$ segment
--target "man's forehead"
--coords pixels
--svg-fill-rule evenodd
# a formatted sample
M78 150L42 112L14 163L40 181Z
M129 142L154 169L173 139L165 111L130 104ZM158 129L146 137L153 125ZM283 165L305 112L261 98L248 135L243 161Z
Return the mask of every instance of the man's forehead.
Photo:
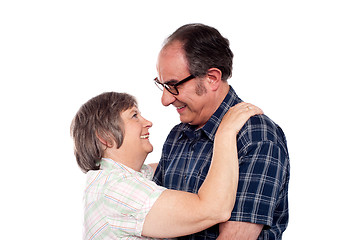
M174 41L172 42L167 44L163 47L161 51L172 51L183 52L183 43L179 41Z
M160 52L158 57L157 66L156 66L159 76L159 80L163 83L174 83L179 81L188 74L189 74L189 72L186 59L181 47L179 50L178 46L168 46Z

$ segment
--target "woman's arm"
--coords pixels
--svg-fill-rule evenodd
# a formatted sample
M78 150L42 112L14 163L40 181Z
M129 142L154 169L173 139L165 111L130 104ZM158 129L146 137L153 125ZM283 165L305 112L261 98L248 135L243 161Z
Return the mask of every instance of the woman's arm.
M263 113L260 109L248 103L240 103L230 109L224 117L219 127L215 137L212 162L207 176L198 193L194 194L181 191L171 190L165 190L157 200L146 217L142 232L143 236L155 237L159 238L183 236L203 230L220 222L224 222L228 220L234 205L236 195L238 179L238 161L236 143L236 136L243 125L251 116Z

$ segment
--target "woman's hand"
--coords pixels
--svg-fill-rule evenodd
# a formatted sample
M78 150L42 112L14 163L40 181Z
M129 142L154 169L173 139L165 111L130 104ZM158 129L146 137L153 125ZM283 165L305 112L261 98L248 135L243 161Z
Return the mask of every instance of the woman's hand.
M221 132L226 132L232 134L237 135L240 130L250 117L255 115L262 114L264 113L261 109L254 105L249 103L241 102L230 108L223 118L222 121L219 126L217 133L223 131Z

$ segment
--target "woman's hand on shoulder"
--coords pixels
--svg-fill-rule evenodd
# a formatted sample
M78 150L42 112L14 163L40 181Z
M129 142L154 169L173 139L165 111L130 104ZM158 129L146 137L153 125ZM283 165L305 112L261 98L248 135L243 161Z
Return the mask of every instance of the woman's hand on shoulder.
M241 102L230 108L223 118L219 126L218 131L219 132L225 132L236 135L251 116L262 114L263 114L263 111L258 107L252 104L244 102Z

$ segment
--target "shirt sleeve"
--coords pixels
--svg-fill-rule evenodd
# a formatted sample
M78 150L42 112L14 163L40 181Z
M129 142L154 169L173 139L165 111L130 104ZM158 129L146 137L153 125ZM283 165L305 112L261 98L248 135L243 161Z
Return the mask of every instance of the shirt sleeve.
M173 149L173 147L178 145L177 140L178 142L179 135L180 137L182 133L183 132L179 131L180 127L180 124L174 127L168 135L164 144L162 150L161 158L159 162L156 170L153 177L153 181L157 184L161 186L165 186L164 176L165 174L165 169L167 169L169 163L172 159L170 161L169 156L170 153ZM172 187L166 186L167 188L171 188ZM176 187L172 188L176 190Z
M156 170L153 177L153 181L157 184L159 185L163 185L163 161L160 161Z
M153 177L153 181L157 184L161 186L164 186L164 177L166 162L168 158L167 157L167 151L168 141L167 139L163 147L161 158L156 169ZM167 185L166 187L168 187Z
M143 224L144 224L145 218L155 202L165 189L162 187L157 185L153 182L137 174L121 179L117 182L112 183L106 190L103 197L105 204L105 209L108 222L117 233L119 237L133 236L141 236Z
M275 208L279 199L279 193L282 187L286 170L285 165L286 156L284 151L280 149L278 145L270 141L263 141L261 142L253 143L246 148L246 153L239 157L239 180L236 203L231 216L231 221L236 221L249 222L266 225L266 227L270 227L272 225Z

